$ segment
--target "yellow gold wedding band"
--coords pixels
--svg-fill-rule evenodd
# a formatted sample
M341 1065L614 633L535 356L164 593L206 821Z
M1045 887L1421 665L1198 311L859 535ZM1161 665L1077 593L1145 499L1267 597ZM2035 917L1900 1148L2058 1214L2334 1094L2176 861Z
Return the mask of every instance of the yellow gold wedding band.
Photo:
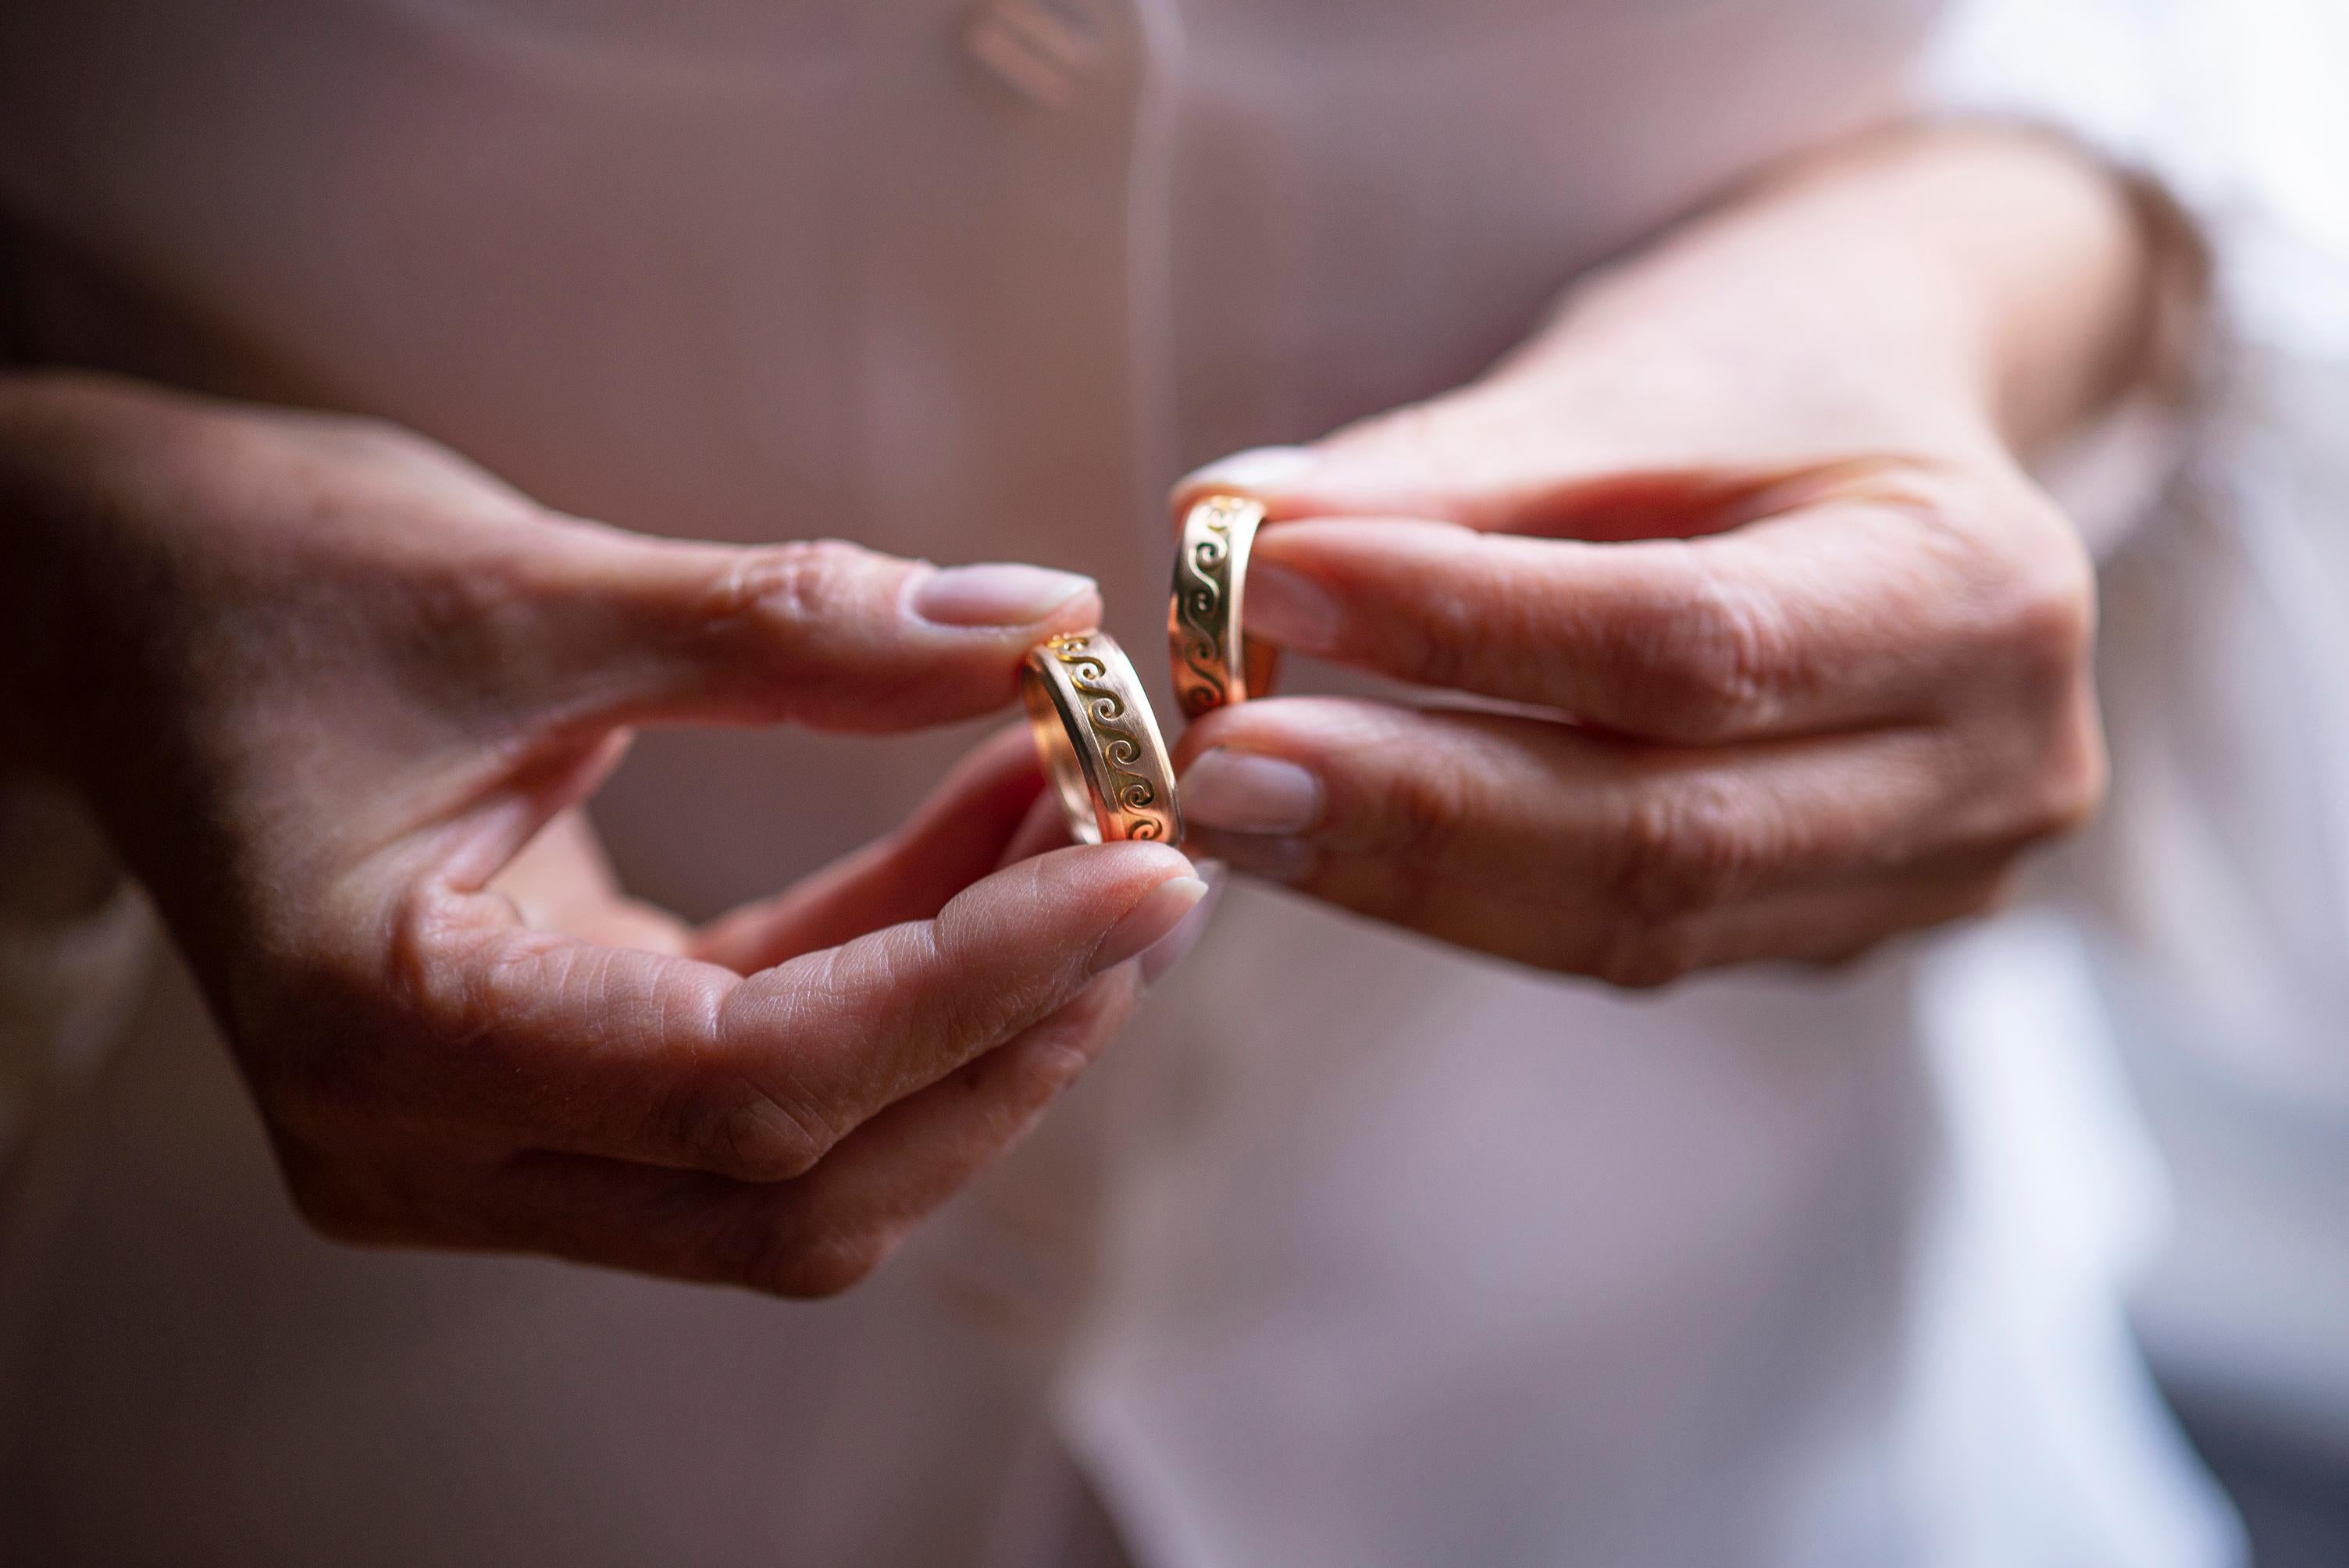
M1172 769L1154 717L1132 664L1112 636L1097 632L1058 635L1030 650L1022 671L1021 692L1038 748L1074 837L1085 843L1133 840L1179 844L1184 835Z
M1195 719L1217 707L1269 694L1277 671L1278 649L1268 645L1249 645L1243 635L1242 609L1246 572L1253 541L1265 516L1263 505L1242 498L1213 495L1195 504L1185 515L1174 570L1167 625L1174 686L1185 717Z

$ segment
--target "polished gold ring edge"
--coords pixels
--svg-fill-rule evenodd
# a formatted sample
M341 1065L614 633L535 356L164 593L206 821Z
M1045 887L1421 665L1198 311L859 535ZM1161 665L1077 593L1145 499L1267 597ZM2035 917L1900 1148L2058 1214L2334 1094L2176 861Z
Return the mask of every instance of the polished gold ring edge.
M1216 708L1269 694L1278 668L1278 650L1268 645L1249 643L1245 632L1244 603L1247 567L1255 538L1266 517L1262 504L1240 496L1213 495L1195 502L1185 513L1174 571L1168 616L1168 634L1173 677L1179 706L1187 719L1195 719Z
M1129 658L1112 636L1098 631L1058 635L1030 650L1022 668L1021 693L1039 752L1073 834L1082 842L1141 841L1180 844L1184 832L1172 764L1146 694Z

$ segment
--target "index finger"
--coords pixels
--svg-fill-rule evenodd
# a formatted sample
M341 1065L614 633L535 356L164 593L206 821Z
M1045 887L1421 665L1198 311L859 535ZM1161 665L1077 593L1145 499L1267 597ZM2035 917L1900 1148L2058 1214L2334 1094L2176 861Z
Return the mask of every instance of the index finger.
M1946 696L1952 662L1971 663L1985 681L2000 675L2005 655L2042 648L2061 662L2085 638L2086 558L2062 528L1956 526L1937 509L1873 500L1828 502L1700 538L1594 542L1493 533L1423 520L1299 521L1260 534L1249 578L1249 635L1405 681L1548 707L1610 730L1687 745L1894 723L1926 717Z
M409 1057L409 1078L388 1094L409 1114L471 1128L511 1144L773 1181L802 1174L862 1121L1059 1010L1092 980L1165 935L1206 890L1180 853L1161 845L1121 844L1061 851L992 874L949 900L934 919L906 922L747 976L683 957L601 946L519 926L491 894L429 896L404 923L398 963L410 975L419 1032L439 1047Z

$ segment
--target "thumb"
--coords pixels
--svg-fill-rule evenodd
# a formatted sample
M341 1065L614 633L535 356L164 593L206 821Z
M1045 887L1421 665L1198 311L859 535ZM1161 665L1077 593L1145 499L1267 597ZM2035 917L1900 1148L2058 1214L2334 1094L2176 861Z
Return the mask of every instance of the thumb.
M1176 525L1193 504L1211 494L1238 494L1264 504L1269 522L1308 518L1397 518L1450 522L1475 530L1591 541L1685 537L1717 531L1765 511L1813 474L1810 468L1727 463L1630 449L1516 379L1502 379L1461 389L1430 402L1356 422L1311 445L1257 447L1217 460L1179 480L1171 496Z
M1446 464L1369 438L1344 439L1342 434L1315 445L1257 447L1226 456L1192 472L1175 484L1170 497L1177 524L1193 505L1212 495L1238 495L1263 504L1268 522L1311 517L1377 515L1460 521L1491 511L1473 476L1457 464Z
M1012 562L937 567L831 540L745 548L661 542L588 524L565 523L566 548L544 553L537 698L571 715L611 723L793 721L833 731L885 731L923 727L989 712L1013 700L1025 652L1050 634L1097 625L1102 605L1093 582L1082 575Z
M1528 399L1501 383L1478 383L1423 402L1355 421L1309 445L1257 447L1226 456L1178 480L1173 494L1176 523L1193 504L1211 494L1238 494L1260 502L1271 522L1307 517L1408 517L1488 529L1508 529L1528 497L1547 489L1557 476L1548 458L1558 444L1524 439L1536 417Z

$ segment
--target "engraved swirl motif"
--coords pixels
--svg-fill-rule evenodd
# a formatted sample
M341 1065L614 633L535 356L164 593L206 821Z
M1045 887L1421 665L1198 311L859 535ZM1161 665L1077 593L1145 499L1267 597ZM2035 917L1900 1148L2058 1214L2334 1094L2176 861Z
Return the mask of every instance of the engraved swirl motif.
M1064 634L1048 643L1056 659L1066 667L1072 687L1083 696L1092 730L1110 773L1112 802L1133 817L1125 824L1129 840L1155 840L1166 837L1167 824L1157 812L1157 795L1153 781L1133 771L1144 755L1141 740L1119 725L1128 710L1120 695L1099 683L1108 678L1105 662L1084 651L1090 644L1082 634Z
M1195 718L1230 700L1217 619L1225 593L1233 513L1222 505L1210 503L1201 522L1206 533L1181 557L1177 597L1184 665L1190 678L1185 681L1179 698L1186 717Z

